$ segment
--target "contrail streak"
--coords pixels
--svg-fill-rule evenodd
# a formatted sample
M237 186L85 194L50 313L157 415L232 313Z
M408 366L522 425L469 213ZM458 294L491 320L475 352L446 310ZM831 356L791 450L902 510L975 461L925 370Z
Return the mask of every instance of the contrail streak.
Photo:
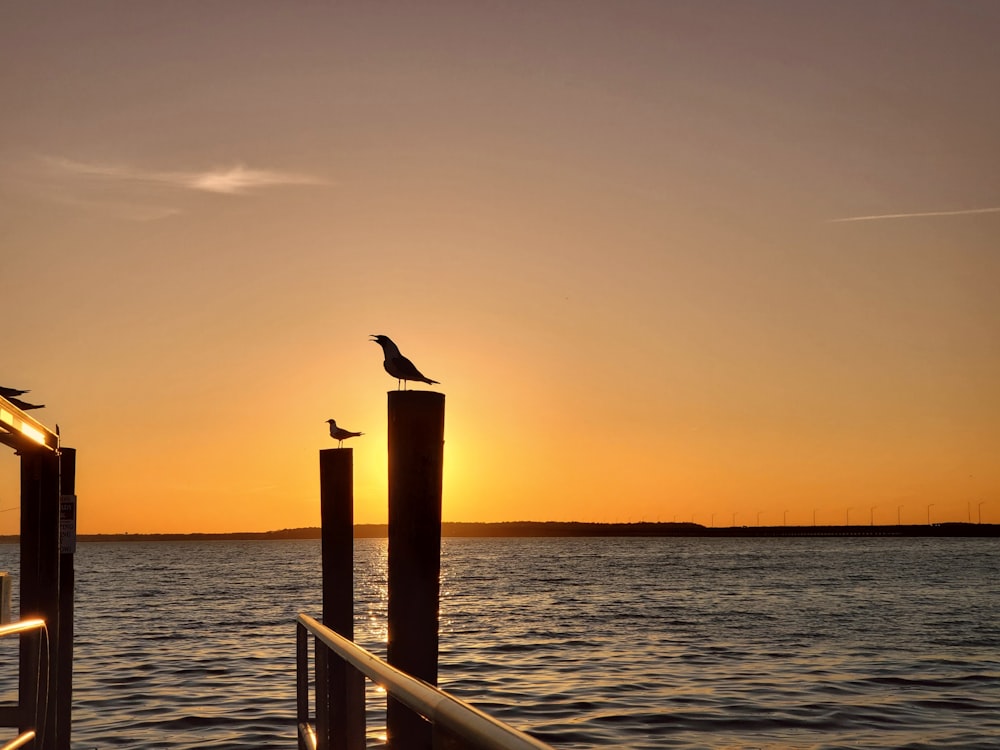
M911 218L951 216L996 213L1000 213L1000 207L991 207L987 208L921 212L860 216L832 219L828 223L839 223Z

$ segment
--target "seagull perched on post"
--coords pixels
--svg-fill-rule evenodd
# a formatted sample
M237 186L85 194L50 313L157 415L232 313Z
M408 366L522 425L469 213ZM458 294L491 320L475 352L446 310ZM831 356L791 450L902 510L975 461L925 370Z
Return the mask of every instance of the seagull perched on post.
M415 367L411 361L401 354L395 343L388 336L372 334L372 340L382 347L384 355L384 367L386 372L397 379L399 388L407 381L419 381L429 384L439 384L439 382L426 377Z
M346 439L363 435L363 432L352 432L342 428L338 427L334 418L326 420L330 427L330 436L334 439L338 441L338 448L342 446L342 442Z

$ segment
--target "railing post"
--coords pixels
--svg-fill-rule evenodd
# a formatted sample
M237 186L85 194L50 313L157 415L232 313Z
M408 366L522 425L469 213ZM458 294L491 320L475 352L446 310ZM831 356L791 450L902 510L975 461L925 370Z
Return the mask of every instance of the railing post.
M330 659L327 650L318 643L314 643L315 685L315 722L318 750L331 750L335 747L334 736L331 724L331 705L332 695L330 673L328 668Z
M296 623L296 716L298 732L298 750L310 750L305 741L305 728L309 723L309 663L308 659L309 647L309 635L306 629L301 623Z
M432 733L432 750L466 750L466 748L473 747L470 743L463 741L461 737L452 732L440 723L434 723Z
M432 391L390 391L388 397L388 634L387 661L394 666L433 685L437 685L438 625L444 424L444 394ZM432 743L431 725L390 697L387 701L387 734L391 750L430 750Z
M322 591L323 622L326 626L346 638L353 640L354 630L353 573L353 450L348 447L320 450ZM317 733L320 747L348 750L363 750L365 743L364 677L341 659L331 657L325 648L316 646L317 678Z

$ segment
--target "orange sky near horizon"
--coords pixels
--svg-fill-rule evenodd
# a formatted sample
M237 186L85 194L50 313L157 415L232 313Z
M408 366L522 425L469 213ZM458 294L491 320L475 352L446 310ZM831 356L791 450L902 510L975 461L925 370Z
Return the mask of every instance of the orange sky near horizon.
M7 4L0 9L0 281L5 311L0 385L33 389L27 399L47 406L34 414L77 450L80 533L258 531L318 525L318 449L332 447L324 419L367 434L354 440L356 521L378 523L386 519L386 391L395 387L369 334L388 334L446 396L444 520L690 521L729 525L948 521L1000 522L1000 51L1000 4L992 2L621 2L294 4L241 2ZM0 452L0 535L18 532L17 458Z

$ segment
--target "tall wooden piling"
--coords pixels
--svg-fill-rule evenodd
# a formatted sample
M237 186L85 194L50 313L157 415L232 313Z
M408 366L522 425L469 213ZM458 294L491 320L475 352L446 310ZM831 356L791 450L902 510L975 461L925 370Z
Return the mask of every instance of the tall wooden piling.
M76 519L76 490L75 486L76 448L60 448L60 530L59 605L58 660L57 725L56 750L70 750L71 745L74 639L74 614Z
M39 732L41 750L56 748L57 731L56 700L36 701L36 695L57 695L58 683L59 590L60 586L59 565L59 456L54 452L39 448L21 450L21 580L20 619L41 618L46 621L46 631L22 635L20 639L20 667L19 686L20 704L34 706L34 716L22 715L19 731L42 728L45 733ZM48 637L49 649L39 649L42 637Z
M390 664L433 685L437 685L438 626L445 395L430 391L390 391L388 395L388 636L387 659ZM432 741L430 724L391 697L387 702L387 733L391 750L429 750Z
M320 450L321 559L322 573L322 617L325 625L346 638L353 640L354 622L353 590L353 451L350 447ZM347 750L362 750L365 746L364 678L356 669L340 659L330 659L326 648L317 651L317 738L320 749L343 748Z

